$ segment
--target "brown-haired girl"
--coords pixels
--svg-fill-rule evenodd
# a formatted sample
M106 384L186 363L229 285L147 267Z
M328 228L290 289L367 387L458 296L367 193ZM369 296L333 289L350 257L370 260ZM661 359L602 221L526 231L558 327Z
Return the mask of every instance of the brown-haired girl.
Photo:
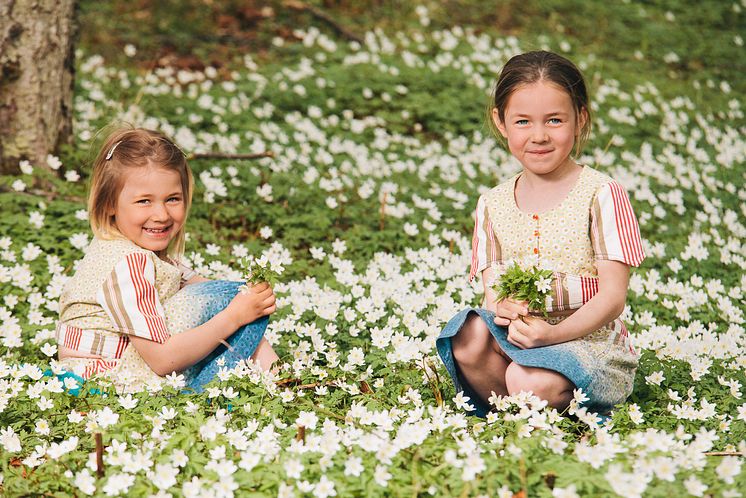
M74 275L66 284L60 299L60 316L57 332L61 365L86 379L93 376L108 377L120 390L133 391L149 386L157 388L165 374L185 372L187 385L198 391L213 377L220 365L229 367L250 356L265 370L278 358L263 336L268 315L275 311L275 296L267 283L250 288L248 294L237 291L242 282L208 281L179 263L184 247L185 225L191 202L194 182L184 154L170 139L156 131L129 128L117 130L109 136L94 162L88 204L89 218L94 237ZM227 339L231 349L222 345Z
M589 100L583 76L573 63L561 56L543 50L514 56L505 64L494 89L490 119L522 166L522 172L479 197L476 210L470 280L481 273L485 294L483 308L463 310L447 324L437 341L437 349L459 392L463 390L481 417L489 410L489 397L531 391L560 411L569 406L576 389L581 389L587 398L586 408L604 413L631 394L638 356L631 346L627 330L619 317L624 310L630 266L639 266L644 257L638 224L624 189L609 176L574 161L589 132L591 121ZM548 319L528 309L527 303L508 298L498 301L491 285L505 266L513 262L554 270Z

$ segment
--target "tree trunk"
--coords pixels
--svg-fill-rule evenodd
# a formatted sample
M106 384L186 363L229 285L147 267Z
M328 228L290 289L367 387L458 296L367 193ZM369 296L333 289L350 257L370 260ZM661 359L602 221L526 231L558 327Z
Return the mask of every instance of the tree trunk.
M73 40L75 33L75 0L0 0L0 173L17 172L20 160L27 159L35 166L46 166L46 156L72 140L72 103L74 64Z

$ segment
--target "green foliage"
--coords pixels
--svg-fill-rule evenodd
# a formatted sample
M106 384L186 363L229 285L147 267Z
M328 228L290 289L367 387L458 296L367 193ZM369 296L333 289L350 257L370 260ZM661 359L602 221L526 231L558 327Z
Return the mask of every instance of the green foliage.
M498 300L509 298L519 301L527 301L530 310L542 312L546 315L547 303L553 272L533 266L523 269L518 263L514 262L498 274L494 287Z
M684 496L688 479L699 479L704 495L721 496L746 487L745 471L726 480L722 456L703 455L704 451L742 452L746 433L743 360L731 354L743 348L743 204L743 110L736 96L744 94L743 16L737 3L704 6L690 1L580 3L576 0L490 3L476 0L429 3L429 27L422 25L413 5L390 2L316 2L342 25L367 36L378 49L347 43L325 21L270 1L273 14L255 18L246 3L189 1L173 4L82 2L83 35L76 84L76 145L61 150L62 169L0 178L0 339L0 398L12 393L0 411L0 431L14 430L22 451L0 451L0 495L82 496L77 474L93 468L94 432L102 432L106 463L101 480L90 470L98 494L122 473L135 476L127 495L147 496L159 493L157 467L186 459L168 493L187 496L184 486L195 478L207 486L237 484L236 496L276 496L284 484L304 495L325 476L334 482L337 496L552 496L573 485L580 496L617 496L619 482L645 483L644 496ZM623 180L640 221L648 258L632 275L625 317L641 355L632 396L612 412L607 430L521 402L506 403L494 421L463 417L452 401L457 394L433 351L433 338L456 304L476 305L482 296L464 282L477 195L518 171L487 131L484 116L490 82L510 54L542 46L565 53L584 68L594 103L594 134L581 161ZM283 369L277 382L250 373L212 382L205 394L184 394L168 384L160 392L133 394L134 407L103 383L88 381L78 397L37 386L51 381L35 370L22 374L13 366L28 365L46 369L51 359L41 348L53 344L55 307L64 278L84 255L81 240L91 235L81 212L99 128L121 117L169 132L189 152L273 151L276 156L255 161L193 159L196 190L188 224L187 256L207 277L241 269L242 253L257 258L277 242L293 259L281 277L254 273L257 280L274 280L279 310L271 318ZM535 283L549 274L513 267L500 286L502 295L532 301L531 309L542 310L544 301ZM80 438L74 450L33 466L33 453L73 437ZM334 51L300 41L293 31L313 27L337 44ZM318 416L316 427L298 428L302 412ZM111 425L95 422L106 408L120 415ZM678 467L673 480L659 473L672 458ZM485 467L470 480L466 476L476 455ZM360 476L345 473L349 459L361 460ZM342 441L345 446L328 458L321 447ZM298 479L288 475L292 459L305 466ZM372 330L391 332L390 342L381 347ZM432 428L424 439L405 444L422 427ZM131 59L120 52L127 42L138 46ZM338 314L325 315L323 306L339 304ZM73 169L81 174L76 182L63 179ZM247 70L246 54L260 65ZM396 359L410 347L414 358ZM213 76L194 69L217 67ZM379 466L391 477L382 485ZM23 344L11 346L16 329ZM348 363L359 352L362 364Z
M283 265L279 262L271 261L264 256L257 258L249 256L241 259L240 263L241 267L245 273L245 279L248 285L256 285L265 282L274 285L279 282L284 269Z

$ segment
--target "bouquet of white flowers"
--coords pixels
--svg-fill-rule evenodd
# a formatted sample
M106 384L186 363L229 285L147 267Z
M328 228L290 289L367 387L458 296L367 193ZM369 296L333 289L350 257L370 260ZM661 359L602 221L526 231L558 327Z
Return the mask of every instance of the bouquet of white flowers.
M246 284L240 287L241 292L248 292L248 287L258 284L262 282L266 282L273 285L279 281L279 277L284 271L284 267L281 263L274 261L270 261L267 256L263 255L258 258L252 256L248 256L241 259L240 263L245 273Z
M540 269L536 266L524 268L513 261L498 277L493 285L498 301L509 297L519 301L527 301L530 310L541 312L547 315L547 301L551 299L550 293L553 274L552 270Z

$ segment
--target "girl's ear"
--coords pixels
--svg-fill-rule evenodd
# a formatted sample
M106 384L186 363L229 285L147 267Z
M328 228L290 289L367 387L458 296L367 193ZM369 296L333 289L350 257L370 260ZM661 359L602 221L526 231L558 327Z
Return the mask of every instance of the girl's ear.
M585 126L588 120L588 114L587 109L584 107L580 109L580 110L577 121L577 134L575 135L579 135L581 131Z
M503 137L507 138L506 130L505 125L500 119L499 112L497 108L493 108L492 111L491 116L494 124Z

